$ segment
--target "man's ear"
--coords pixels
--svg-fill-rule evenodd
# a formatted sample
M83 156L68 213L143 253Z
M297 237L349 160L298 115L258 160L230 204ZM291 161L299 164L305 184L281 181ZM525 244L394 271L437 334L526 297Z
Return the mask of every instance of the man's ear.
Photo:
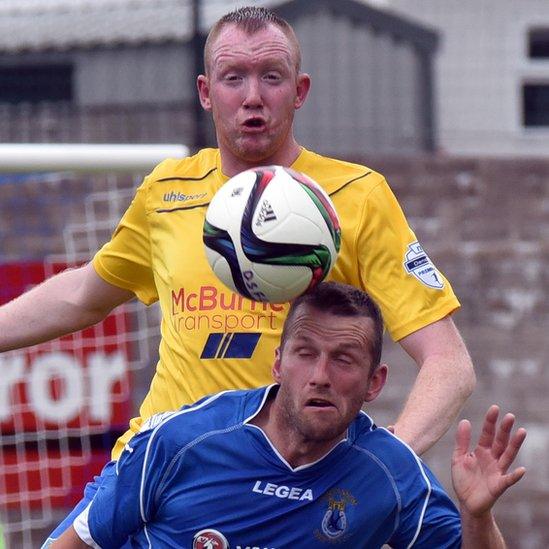
M387 379L388 369L387 364L380 364L372 374L371 374L369 386L364 401L367 402L373 401L379 394L383 388Z
M280 383L281 377L280 367L281 357L281 351L279 346L275 351L275 359L272 368L272 375L274 380L278 383Z
M209 84L209 80L207 76L203 75L199 75L197 78L197 86L199 98L201 104L205 111L211 111L211 105Z
M305 73L299 73L297 77L296 90L296 97L294 103L294 108L299 109L304 103L308 95L310 88L311 84L311 80L309 75Z

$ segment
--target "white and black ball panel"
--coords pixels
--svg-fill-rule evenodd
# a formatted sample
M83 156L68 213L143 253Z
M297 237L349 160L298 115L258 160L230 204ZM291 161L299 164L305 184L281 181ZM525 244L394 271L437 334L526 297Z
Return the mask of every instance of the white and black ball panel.
M331 268L337 256L339 245L339 223L330 200L316 184L301 174L279 167L270 166L249 170L232 178L216 193L209 206L204 227L204 239L206 254L214 272L227 286L252 299L280 303L292 299L323 279Z
M281 265L272 265L254 264L253 268L255 275L270 285L273 289L282 290L291 288L302 289L301 291L305 291L312 279L312 273L310 268L298 265L285 266Z
M216 193L211 201L206 214L206 219L215 226L223 229L232 231L239 230L241 220L249 195L253 188L255 180L254 174L250 172L242 172L225 183Z
M238 290L235 286L229 262L225 257L216 251L205 246L206 255L209 263L214 273L228 288L234 292L238 292Z

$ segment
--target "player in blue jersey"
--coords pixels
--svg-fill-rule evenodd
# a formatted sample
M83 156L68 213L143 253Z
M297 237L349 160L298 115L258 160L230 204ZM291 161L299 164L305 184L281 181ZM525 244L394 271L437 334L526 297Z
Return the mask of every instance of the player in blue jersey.
M452 465L454 486L460 505L460 513L429 470L407 445L384 428L378 428L360 408L377 397L386 380L387 366L380 363L383 327L379 309L363 291L337 283L324 283L294 302L287 317L273 367L274 385L254 390L220 392L180 411L153 416L129 443L88 507L53 546L61 549L87 547L120 547L130 538L133 547L223 548L266 547L272 548L351 547L381 547L385 542L395 547L505 547L490 510L498 497L525 474L523 467L506 474L524 439L524 428L511 435L514 418L508 413L497 428L498 407L489 409L477 449L469 453L470 424L460 423Z

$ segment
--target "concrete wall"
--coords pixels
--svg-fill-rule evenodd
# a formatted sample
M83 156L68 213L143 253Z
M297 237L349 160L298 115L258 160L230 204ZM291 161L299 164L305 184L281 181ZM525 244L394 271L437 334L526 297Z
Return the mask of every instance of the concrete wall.
M549 161L506 161L440 158L402 161L376 159L369 163L387 176L422 244L438 267L447 275L462 303L462 309L455 314L455 320L467 343L475 365L478 381L477 389L465 407L462 416L471 419L477 428L489 404L498 403L504 412L511 411L516 414L518 423L528 428L528 436L517 462L528 467L527 476L500 501L496 515L511 547L528 549L549 547L549 367L549 209ZM388 341L384 358L392 365L387 389L371 411L381 423L391 423L414 377L413 366L398 346ZM454 430L449 433L424 458L450 490L449 469Z

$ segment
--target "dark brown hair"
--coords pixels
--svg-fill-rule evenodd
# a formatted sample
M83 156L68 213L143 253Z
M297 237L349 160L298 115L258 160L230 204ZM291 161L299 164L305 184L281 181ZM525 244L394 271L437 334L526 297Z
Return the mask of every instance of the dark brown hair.
M336 282L323 282L311 290L301 295L292 302L283 328L281 339L281 350L290 334L288 333L291 328L297 310L301 307L308 306L320 311L343 317L359 317L370 318L373 322L373 335L371 346L372 371L380 364L381 360L383 332L383 321L380 309L367 293L353 286Z

